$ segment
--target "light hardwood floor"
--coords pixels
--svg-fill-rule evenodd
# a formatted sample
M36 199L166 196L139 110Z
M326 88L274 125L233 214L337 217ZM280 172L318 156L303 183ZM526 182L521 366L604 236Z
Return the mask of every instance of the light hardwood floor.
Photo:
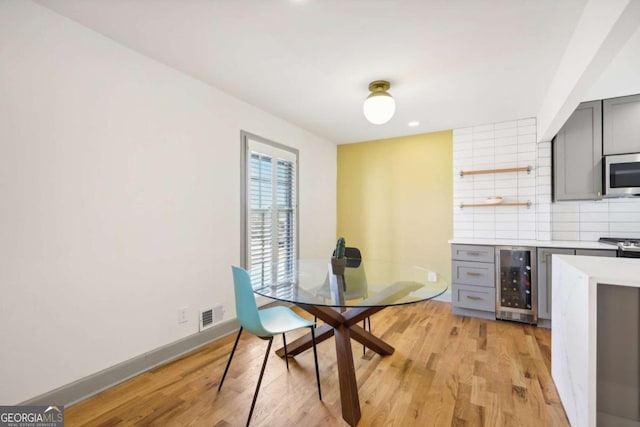
M396 348L394 355L382 357L369 351L363 356L361 346L352 340L362 412L361 426L569 426L550 375L550 331L517 323L490 321L454 316L448 303L430 302L386 309L372 317L373 331ZM240 426L245 424L267 342L245 332L240 342L222 391L218 394L217 387L235 336L228 336L201 348L181 359L143 374L65 410L66 426L156 425L161 426ZM271 352L251 426L347 426L341 417L334 343L331 338L318 346L323 401L318 401L312 351L296 356L287 372L284 361ZM281 346L281 339L275 339L273 349Z

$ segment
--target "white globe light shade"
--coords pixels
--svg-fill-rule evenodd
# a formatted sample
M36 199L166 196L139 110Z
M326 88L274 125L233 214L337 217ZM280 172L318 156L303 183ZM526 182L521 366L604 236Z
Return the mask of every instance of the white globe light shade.
M395 101L388 93L384 92L380 93L373 93L364 101L363 110L364 115L369 122L377 125L386 123L392 118L395 112Z

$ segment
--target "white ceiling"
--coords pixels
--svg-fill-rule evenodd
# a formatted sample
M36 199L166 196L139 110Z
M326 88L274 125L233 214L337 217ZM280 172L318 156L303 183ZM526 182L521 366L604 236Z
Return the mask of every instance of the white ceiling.
M337 143L371 140L535 116L587 0L192 0L36 0L41 4L145 55L186 73L251 104ZM396 116L386 125L370 125L362 115L362 103L368 94L368 83L379 79L389 80L397 106ZM414 119L420 121L420 127L410 128L406 124Z

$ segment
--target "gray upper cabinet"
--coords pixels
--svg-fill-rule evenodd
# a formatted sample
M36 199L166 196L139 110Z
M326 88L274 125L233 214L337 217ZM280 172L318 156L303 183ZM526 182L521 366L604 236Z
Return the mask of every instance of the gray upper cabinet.
M603 147L604 155L632 153L640 152L640 95L632 95L623 97L607 99L603 100Z
M602 198L602 101L593 101L580 104L553 140L554 171L554 197L556 201L571 200L596 200Z

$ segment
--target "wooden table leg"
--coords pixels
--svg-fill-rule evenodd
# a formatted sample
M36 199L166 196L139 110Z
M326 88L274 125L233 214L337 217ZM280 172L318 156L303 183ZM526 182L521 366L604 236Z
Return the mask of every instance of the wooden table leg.
M338 312L330 307L307 305L298 305L326 323L316 329L316 344L335 335L335 341L340 390L341 403L343 419L351 426L356 426L361 417L361 412L351 342L351 337L383 356L394 353L394 348L379 338L361 328L356 322L384 308L378 307L350 309L343 313ZM307 334L288 344L288 354L293 356L312 347L311 334ZM275 351L280 357L284 357L284 348Z
M349 328L343 325L337 326L334 330L339 381L342 412L343 419L351 426L356 426L361 417L358 390L353 359Z
M395 349L384 341L367 331L358 325L354 325L350 327L350 331L351 337L368 348L374 351L380 355L383 356L394 354L393 353Z
M290 357L294 356L312 347L312 341L311 334L308 333L290 343L287 343L287 352ZM315 337L316 345L334 335L334 328L327 324L321 326L316 328ZM284 348L281 348L276 351L277 356L284 357Z

